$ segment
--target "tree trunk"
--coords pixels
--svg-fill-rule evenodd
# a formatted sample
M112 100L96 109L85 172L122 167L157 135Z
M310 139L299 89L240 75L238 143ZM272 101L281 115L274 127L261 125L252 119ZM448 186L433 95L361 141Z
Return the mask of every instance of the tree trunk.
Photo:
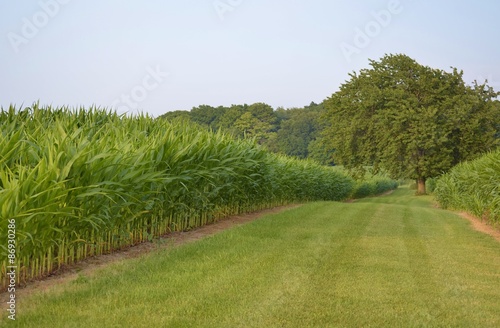
M421 178L417 179L417 194L420 195L425 195L426 193L426 188L425 184L426 180L425 178Z

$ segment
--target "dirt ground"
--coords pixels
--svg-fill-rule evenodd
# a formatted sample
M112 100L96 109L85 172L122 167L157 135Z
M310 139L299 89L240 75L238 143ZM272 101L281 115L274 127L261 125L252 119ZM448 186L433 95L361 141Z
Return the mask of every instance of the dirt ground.
M488 234L492 236L498 241L500 242L500 230L495 229L495 228L483 221L482 221L478 218L470 214L465 212L461 212L460 215L461 216L466 219L470 221L473 228L478 231Z
M152 242L147 242L108 254L95 257L89 258L60 270L42 279L29 282L26 286L16 287L16 298L25 296L38 291L47 291L54 286L77 279L80 275L91 276L95 270L116 262L128 259L139 257L152 251L164 248L174 247L199 240L205 237L210 236L227 229L253 221L267 214L278 213L282 211L300 206L301 205L288 205L260 211L243 215L232 216L214 223L185 232L179 232L171 233ZM0 302L7 302L9 295L5 292L0 293Z

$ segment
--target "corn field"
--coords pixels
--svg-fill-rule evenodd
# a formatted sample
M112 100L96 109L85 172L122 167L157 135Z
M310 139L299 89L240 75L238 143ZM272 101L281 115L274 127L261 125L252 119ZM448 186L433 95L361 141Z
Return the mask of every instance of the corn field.
M390 190L396 189L398 186L397 182L387 177L379 176L373 176L371 177L367 177L362 180L356 181L351 194L351 198L357 199L374 195L378 195Z
M438 201L443 208L450 208L464 210L480 218L488 221L494 225L500 224L500 149L495 152L492 152L476 160L459 164L448 173L439 178L436 184L435 195Z
M65 266L80 260L146 241L173 231L187 230L233 215L290 203L317 200L342 200L350 195L355 181L342 172L307 161L301 161L269 153L249 140L235 140L220 132L213 133L183 121L170 122L145 116L127 117L99 108L79 109L40 107L36 105L20 110L12 106L0 112L0 197L1 223L0 227L1 279L5 289L8 260L7 234L9 222L15 222L16 260L18 283L45 276Z

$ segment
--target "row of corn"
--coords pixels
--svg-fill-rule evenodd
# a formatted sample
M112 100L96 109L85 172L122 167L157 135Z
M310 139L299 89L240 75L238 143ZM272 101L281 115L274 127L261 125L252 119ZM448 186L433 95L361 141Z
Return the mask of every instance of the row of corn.
M80 109L41 107L36 104L27 108L11 108L0 110L0 222L1 280L5 289L9 258L8 238L14 237L8 223L15 222L15 264L18 269L17 279L19 283L49 274L64 266L79 260L136 244L173 231L187 230L232 215L290 203L317 200L339 200L347 198L351 193L354 183L350 177L334 169L313 163L271 154L248 140L236 140L220 132L213 133L183 121L170 122L142 115L133 117L123 116L100 108Z
M500 150L489 153L473 161L465 162L458 165L437 180L434 192L436 198L442 207L463 210L467 211L476 216L487 221L493 225L500 225Z

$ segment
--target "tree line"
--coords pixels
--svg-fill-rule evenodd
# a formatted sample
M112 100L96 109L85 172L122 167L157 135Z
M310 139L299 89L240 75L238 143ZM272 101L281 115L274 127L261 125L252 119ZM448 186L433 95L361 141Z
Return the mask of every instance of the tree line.
M322 133L326 126L323 119L325 112L323 103L317 104L312 102L308 105L303 107L286 109L282 107L275 108L265 103L260 103L215 107L207 105L201 105L193 108L189 111L179 110L165 113L161 118L172 120L176 118L183 118L215 131L221 130L237 138L252 138L272 152L279 153L302 159L311 158L325 165L333 165L332 151L327 151L323 144Z
M251 137L271 151L301 158L310 158L327 165L338 164L343 165L355 175L362 175L367 165L377 172L380 168L396 179L414 179L418 186L418 193L425 194L426 180L443 174L461 162L476 158L485 153L497 149L500 144L500 92L495 91L487 82L467 84L463 78L463 72L455 68L450 72L425 66L404 54L389 54L377 61L369 60L370 67L350 74L350 79L341 85L339 90L319 104L314 103L300 108L285 109L280 107L275 110L265 103L212 107L204 104L189 111L168 112L163 117L169 119L180 116L215 130L221 129L238 138Z

